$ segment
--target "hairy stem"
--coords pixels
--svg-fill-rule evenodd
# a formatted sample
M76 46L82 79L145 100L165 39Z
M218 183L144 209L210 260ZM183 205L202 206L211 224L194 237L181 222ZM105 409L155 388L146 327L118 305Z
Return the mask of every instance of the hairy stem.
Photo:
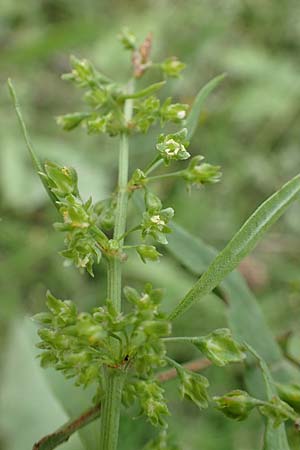
M118 369L110 369L105 372L106 388L105 396L102 407L100 438L100 450L117 450L121 402L122 388L125 374ZM123 238L126 228L128 193L127 185L128 183L128 173L129 151L128 137L126 133L122 133L120 141L119 160L118 191L114 232L114 239L119 241L121 247L123 244ZM109 257L107 272L107 291L108 297L112 302L117 311L121 311L121 297L122 275L121 262L118 256ZM129 99L125 101L124 112L126 122L130 121L132 114L132 100ZM133 92L133 84L131 81L127 89L129 94ZM115 343L115 348L111 349L117 352L119 343Z

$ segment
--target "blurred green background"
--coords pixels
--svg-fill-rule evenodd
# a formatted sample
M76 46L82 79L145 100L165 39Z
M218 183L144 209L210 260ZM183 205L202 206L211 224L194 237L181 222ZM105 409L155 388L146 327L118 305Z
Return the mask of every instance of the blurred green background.
M220 184L187 194L182 184L165 181L156 187L166 206L174 207L177 221L192 233L220 249L261 201L300 170L299 138L300 98L300 4L298 0L188 0L184 2L171 0L148 1L94 0L2 0L0 14L0 117L1 123L0 146L0 284L1 288L0 339L0 450L23 450L89 405L92 393L80 392L51 371L41 371L34 356L35 329L28 316L43 309L46 288L61 298L72 298L83 308L87 309L103 300L105 293L105 274L102 265L96 270L95 279L64 266L58 253L63 247L63 235L54 232L55 213L32 169L5 84L7 77L13 78L36 151L41 157L75 167L79 174L79 183L84 196L92 193L94 200L105 198L116 184L118 140L112 138L88 137L80 130L67 134L57 127L53 116L81 109L80 93L60 79L60 74L69 71L69 54L90 59L105 73L119 81L126 81L129 73L128 54L123 51L116 37L122 27L127 26L142 40L150 30L154 34L153 59L161 60L175 54L188 65L183 78L170 83L169 94L179 101L191 103L199 88L215 75L227 71L227 78L206 103L191 148L193 154L203 153L209 163L222 165L223 178ZM299 230L300 208L296 203L271 231L252 255L242 265L241 269L257 298L275 337L292 331L287 349L292 357L300 360L299 341L300 285L299 262ZM190 403L176 400L176 383L171 382L168 388L173 417L170 421L172 433L184 450L252 450L259 447L261 440L261 419L254 414L246 423L232 423L213 410L201 414ZM135 256L130 257L126 270L126 282L137 287L149 280L155 285L165 288L166 309L185 293L196 278L166 254L160 264L143 265ZM209 298L178 322L177 333L200 334L226 324L226 312L222 302ZM142 421L123 418L120 449L140 449L154 431ZM131 168L142 167L152 158L158 129L153 129L148 135L133 139ZM240 366L224 370L208 369L214 395L242 385ZM97 424L84 433L93 449L97 440ZM61 448L77 450L83 449L80 439L75 436ZM182 362L196 355L179 347L174 356ZM300 449L300 439L290 429L292 449Z

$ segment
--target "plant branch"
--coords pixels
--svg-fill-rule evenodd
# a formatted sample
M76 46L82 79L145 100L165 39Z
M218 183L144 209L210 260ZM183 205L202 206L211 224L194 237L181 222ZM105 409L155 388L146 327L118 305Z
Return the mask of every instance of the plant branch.
M49 434L33 445L33 450L52 450L62 443L66 442L70 437L75 432L96 419L100 416L101 405L99 404L86 411L74 420L68 422L53 433ZM200 359L192 360L182 365L184 368L195 372L203 370L212 365L212 363L208 359L202 358ZM159 382L166 382L177 377L176 369L172 368L158 373L156 377Z
M148 165L144 171L144 172L146 176L149 175L149 174L163 163L163 160L160 155L157 155L152 162Z
M40 440L36 443L34 445L32 450L52 450L61 444L69 440L70 436L77 431L90 423L99 417L101 408L99 404L84 412L77 418L75 420L69 421L53 433L47 435Z

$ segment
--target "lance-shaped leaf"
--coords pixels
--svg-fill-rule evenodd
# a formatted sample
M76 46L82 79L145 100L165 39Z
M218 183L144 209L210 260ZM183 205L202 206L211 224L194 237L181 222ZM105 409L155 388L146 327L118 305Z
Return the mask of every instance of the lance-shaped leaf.
M189 114L185 125L188 131L187 135L187 139L191 139L196 130L198 123L200 114L202 110L204 102L210 93L218 86L221 81L225 78L226 74L222 74L214 78L207 83L199 92L195 99L191 110Z
M56 201L57 200L55 196L51 191L48 186L47 182L44 176L44 171L42 166L35 152L28 133L25 123L23 119L18 99L14 88L12 83L10 79L8 79L8 86L18 120L21 128L26 145L30 155L33 166L41 180L44 187L47 193L54 204L56 208L58 207Z
M218 255L209 266L205 272L170 315L170 319L174 319L181 315L195 303L208 294L231 272L235 269L244 257L251 252L259 240L276 220L282 215L290 204L297 198L300 191L300 175L297 175L269 198L253 213L223 250Z

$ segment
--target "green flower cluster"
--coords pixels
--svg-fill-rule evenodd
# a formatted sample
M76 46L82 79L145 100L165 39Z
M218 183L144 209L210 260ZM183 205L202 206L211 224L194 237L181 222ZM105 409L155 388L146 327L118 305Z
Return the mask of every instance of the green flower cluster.
M173 105L171 97L167 98L161 106L160 101L156 96L151 96L146 99L137 101L134 104L134 109L136 112L133 117L131 123L131 127L135 128L142 133L146 133L151 125L155 124L159 120L162 127L168 122L182 123L187 116L188 106L187 104L175 103Z
M167 99L161 107L160 100L152 94L161 88L166 83L163 81L152 85L132 95L126 93L126 89L122 86L112 81L107 77L95 69L93 65L88 61L84 59L80 60L73 56L71 60L72 72L62 76L64 80L70 81L80 88L85 90L84 100L91 110L87 112L78 112L62 115L57 117L57 122L65 131L70 131L83 124L89 134L105 133L111 136L113 136L134 131L146 133L151 125L155 123L159 120L162 126L167 122L181 123L186 117L188 106L180 103L172 104L171 98ZM127 98L133 98L133 106L135 114L129 123L126 123L123 111L124 107L124 103ZM127 42L127 47L133 50L133 39L128 33L123 40ZM168 68L171 63L169 63L164 66L163 73L171 72Z
M69 131L75 128L83 122L89 134L98 133L102 132L114 136L124 131L126 127L122 110L124 101L120 100L123 94L120 86L119 86L104 75L95 69L93 65L87 60L80 60L73 56L71 59L72 73L64 74L62 78L73 83L78 87L86 90L84 100L92 110L88 112L68 114L57 117L57 123L65 130Z
M92 204L92 200L90 197L85 203L81 198L78 189L76 172L73 168L63 167L53 163L47 162L44 166L45 172L41 174L44 178L49 189L54 196L57 207L62 217L63 221L54 225L56 229L66 233L65 243L67 248L60 253L78 268L85 268L93 277L93 263L99 263L101 256L101 248L105 245L107 238L96 225L97 221L97 215Z
M124 387L122 400L124 405L128 407L137 399L140 407L140 414L145 415L153 426L166 427L165 416L170 415L164 396L164 389L154 380L148 379L146 380L140 380L129 383Z
M51 366L63 372L67 378L75 378L77 385L87 385L101 380L103 366L109 367L126 371L130 380L146 379L153 376L154 370L165 365L165 347L160 338L170 334L171 328L165 314L160 312L159 305L161 301L161 291L153 288L148 283L141 295L132 288L126 287L124 291L126 299L133 305L132 311L126 314L117 312L110 301L106 302L105 306L96 308L90 313L79 313L74 303L68 300L64 301L57 299L48 291L47 296L47 305L49 312L38 314L33 318L44 326L37 332L42 340L37 346L44 351L40 355L42 366ZM113 341L118 342L117 346L112 345Z
M156 241L161 244L167 245L167 240L165 235L171 232L168 222L173 218L174 214L174 209L169 207L163 209L161 200L153 193L147 189L145 189L145 193L144 200L146 209L143 214L142 221L140 227L143 239L146 239L148 237L152 237Z

